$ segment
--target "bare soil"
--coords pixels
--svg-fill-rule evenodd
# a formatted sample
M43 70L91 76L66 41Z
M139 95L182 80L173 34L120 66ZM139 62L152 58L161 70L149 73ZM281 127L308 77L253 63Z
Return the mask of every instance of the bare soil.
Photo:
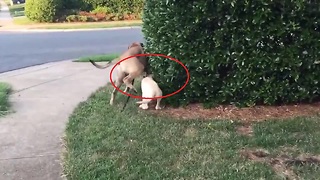
M240 126L239 125L236 129L237 133L242 135L249 136L253 136L253 129L251 125L247 123L245 124L244 124Z
M245 149L239 152L244 157L250 160L258 162L266 163L271 166L274 171L279 175L284 177L289 180L293 180L300 179L298 175L293 171L291 167L295 165L298 166L303 166L309 164L320 165L320 156L318 155L308 155L304 154L300 155L297 157L290 157L284 154L281 155L276 157L272 157L269 152L263 149L255 149L251 150L249 149Z

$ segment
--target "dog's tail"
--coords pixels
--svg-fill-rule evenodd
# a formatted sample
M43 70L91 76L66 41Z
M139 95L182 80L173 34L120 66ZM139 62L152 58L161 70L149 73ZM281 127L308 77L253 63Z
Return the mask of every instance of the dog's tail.
M92 63L90 64L93 64L96 68L103 69L107 68L114 64L118 61L118 58L116 58L114 59L106 64L107 65L101 66L103 65L99 65L90 59L88 60Z

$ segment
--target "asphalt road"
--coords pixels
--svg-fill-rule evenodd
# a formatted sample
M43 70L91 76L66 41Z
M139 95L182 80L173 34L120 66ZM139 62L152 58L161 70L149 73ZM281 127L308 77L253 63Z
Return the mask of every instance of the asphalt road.
M13 70L36 65L52 62L78 58L84 56L107 53L119 53L124 51L130 43L136 41L145 42L140 28L131 28L129 29L105 30L83 31L47 32L0 32L0 73Z

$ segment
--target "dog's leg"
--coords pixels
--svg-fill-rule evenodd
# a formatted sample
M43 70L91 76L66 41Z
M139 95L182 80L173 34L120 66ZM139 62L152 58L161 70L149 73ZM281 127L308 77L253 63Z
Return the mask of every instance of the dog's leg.
M143 73L139 71L138 72L132 73L123 78L123 81L126 85L128 87L134 91L136 93L138 93L135 87L134 87L132 82L133 80L134 79L141 74Z
M129 88L127 85L124 91L124 92L128 92Z
M126 85L127 87L131 89L136 93L137 93L137 92L136 88L132 85L132 80L134 79L129 76L131 75L126 76L123 80L123 81Z
M114 101L114 98L118 90L115 88L114 88L111 94L110 103L110 105L113 105ZM120 80L118 80L115 82L115 86L119 88L120 88L120 86L124 83Z

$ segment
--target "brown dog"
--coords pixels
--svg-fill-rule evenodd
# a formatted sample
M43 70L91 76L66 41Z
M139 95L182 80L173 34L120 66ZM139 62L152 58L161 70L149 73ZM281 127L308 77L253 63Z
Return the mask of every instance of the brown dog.
M137 89L133 86L132 81L143 73L149 71L147 70L148 62L146 56L140 56L138 57L133 57L121 62L115 69L116 69L115 73L115 84L119 89L123 82L126 86L125 91L126 93L129 89L134 90L137 94ZM144 54L143 44L142 43L134 42L129 46L127 50L120 55L120 56L104 66L99 65L97 64L91 60L89 60L94 66L100 69L104 69L109 67L112 65L114 65L121 60L127 58L127 57L139 54ZM110 105L113 105L114 99L115 96L117 92L116 88L114 88L113 92L112 92L110 101Z

